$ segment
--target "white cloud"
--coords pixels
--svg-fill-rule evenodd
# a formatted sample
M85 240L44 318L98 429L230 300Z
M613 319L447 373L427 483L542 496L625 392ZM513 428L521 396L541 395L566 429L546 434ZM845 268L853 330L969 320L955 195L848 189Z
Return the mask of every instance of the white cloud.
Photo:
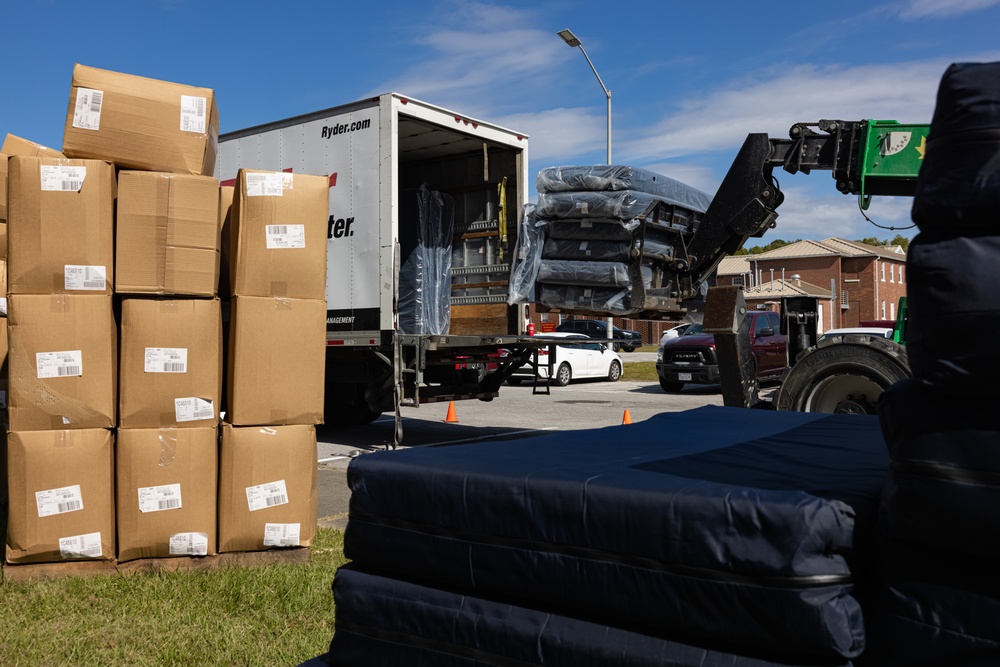
M911 20L925 18L934 18L954 16L958 16L978 11L997 5L1000 0L910 0L902 5L899 13L902 18Z
M871 237L892 239L897 233L911 238L917 231L911 227L910 214L912 199L904 197L875 197L865 213L872 222L865 219L858 207L857 196L837 194L831 179L827 176L822 182L791 186L783 184L782 189L785 195L784 203L778 208L777 227L765 235L764 244L779 238L787 240L804 239L821 239L833 236L850 240ZM800 178L824 177L822 173Z

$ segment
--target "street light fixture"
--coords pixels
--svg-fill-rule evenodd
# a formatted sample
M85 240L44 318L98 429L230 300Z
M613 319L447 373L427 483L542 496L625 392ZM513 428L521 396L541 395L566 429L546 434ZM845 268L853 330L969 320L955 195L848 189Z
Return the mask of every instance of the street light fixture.
M604 84L601 78L582 45L582 42L569 29L565 29L556 33L568 46L580 49L596 77L600 85L606 96L607 102L607 164L612 165L611 112L611 92Z

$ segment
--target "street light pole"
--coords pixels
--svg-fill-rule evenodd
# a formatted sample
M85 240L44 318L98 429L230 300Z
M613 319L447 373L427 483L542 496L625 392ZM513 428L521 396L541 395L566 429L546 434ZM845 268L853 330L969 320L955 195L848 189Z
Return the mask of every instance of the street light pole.
M612 152L611 109L612 95L610 90L606 87L591 60L584 49L581 42L569 29L565 29L557 33L568 46L575 48L579 48L596 77L606 97L607 103L607 164L612 165Z
M606 97L607 103L607 152L606 159L609 166L612 164L612 155L611 102L612 100L611 91L606 87L591 60L584 49L581 41L569 29L565 29L557 33L560 38L569 46L573 48L579 48L596 77ZM611 316L606 317L606 331L609 349L614 349L613 340L613 320Z

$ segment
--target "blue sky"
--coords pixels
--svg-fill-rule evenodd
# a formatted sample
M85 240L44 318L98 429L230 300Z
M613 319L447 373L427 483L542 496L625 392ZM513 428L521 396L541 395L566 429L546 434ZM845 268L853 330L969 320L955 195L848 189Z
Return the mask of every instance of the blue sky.
M792 2L557 1L521 2L379 0L371 2L137 0L72 3L61 0L18 0L5 6L5 65L0 71L0 131L59 148L74 63L215 89L223 133L394 91L529 134L530 175L547 166L600 164L606 161L606 97L580 50L568 47L555 33L569 27L579 38L612 96L612 162L648 168L714 194L747 133L758 132L784 137L792 123L823 119L893 119L910 123L930 122L940 76L951 62L1000 61L1000 0L895 0L823 4ZM913 229L891 231L873 227L860 216L855 198L838 194L828 172L793 175L777 171L785 197L776 228L751 246L768 240L913 236ZM904 197L874 200L868 213L876 223L899 228L909 225L910 201Z

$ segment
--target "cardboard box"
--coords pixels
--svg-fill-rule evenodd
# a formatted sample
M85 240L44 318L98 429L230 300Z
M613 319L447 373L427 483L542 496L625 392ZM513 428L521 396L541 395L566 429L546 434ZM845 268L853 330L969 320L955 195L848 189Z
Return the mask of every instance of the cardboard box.
M8 300L9 368L9 416L12 431L69 429L113 428L116 422L117 354L117 332L112 310L112 297L69 295L11 295Z
M8 163L9 155L0 152L0 222L4 227L2 247L0 245L0 252L1 250L4 258L6 258L6 233L7 211L8 168Z
M326 302L321 300L310 300L236 296L230 302L229 342L227 354L227 397L225 421L239 425L319 424L323 419L326 342Z
M160 172L120 171L118 175L117 230L115 273L115 292L122 294L151 294L213 296L217 294L220 262L219 187L215 177L174 174Z
M113 432L105 429L25 431L8 433L9 507L6 552L7 563L58 562L68 560L114 560L116 551L114 500Z
M216 555L217 513L218 430L212 427L191 429L119 429L117 433L116 454L116 511L118 531L118 561L126 561L141 558L157 558Z
M67 156L59 150L51 148L11 134L7 134L4 142L0 148L0 152L9 156L46 157L65 159Z
M119 384L119 426L123 428L196 427L216 426L219 421L223 369L221 312L219 299L177 299L129 297L121 299L120 373Z
M116 194L116 182L113 164L99 160L59 160L52 158L13 157L9 160L8 223L9 244L8 275L9 292L17 294L112 294L114 253L114 201Z
M233 295L274 296L304 299L325 299L327 239L329 212L329 178L320 176L241 169L238 174L232 209L230 252L230 278Z
M219 467L219 552L254 551L283 546L310 546L315 536L318 508L317 483L317 448L315 427L302 425L271 427L236 427L225 423L222 428Z
M105 159L113 161L119 168L169 172L208 176L213 174L217 153L219 119L214 93L211 89L196 87L94 68L75 64L62 148L67 157Z

